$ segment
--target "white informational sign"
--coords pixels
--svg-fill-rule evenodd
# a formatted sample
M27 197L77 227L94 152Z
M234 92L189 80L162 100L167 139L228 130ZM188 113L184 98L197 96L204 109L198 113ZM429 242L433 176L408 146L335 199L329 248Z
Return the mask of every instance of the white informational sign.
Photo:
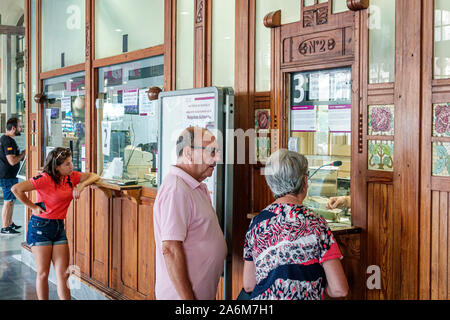
M146 89L140 89L139 92L139 114L142 116L149 116L153 117L157 114L156 113L157 100L151 102L148 98L148 88Z
M215 99L214 95L208 94L192 96L186 96L184 100L183 107L183 127L186 128L192 126L196 126L204 128L211 128L215 127L214 120L215 122Z
M70 96L68 97L61 97L61 111L66 113L71 111L71 98Z
M131 90L124 90L123 94L122 103L125 106L137 106L138 104L138 91L137 89L133 89Z
M338 72L334 73L332 79L331 96L331 100L350 100L351 96L351 76L350 72L345 71L347 72Z
M319 87L320 89L319 82L319 73L312 73L310 74L309 91L309 100L318 100L319 98Z
M351 105L328 105L328 123L330 132L339 133L351 133Z
M291 131L298 132L316 132L316 108L313 106L291 106Z
M111 123L107 121L102 121L102 150L104 155L109 156L110 156L110 151L111 131Z
M299 152L298 147L299 147L298 145L299 139L296 137L290 137L288 141L288 150L295 152Z
M328 101L330 98L330 74L328 73L319 73L319 87L320 85L319 93L318 97L320 101Z
M214 133L217 126L215 122L216 112L216 99L214 93L205 93L207 94L184 95L169 97L164 97L163 101L162 128L163 143L165 147L163 151L164 162L162 170L162 180L169 171L169 167L176 164L176 141L178 137L185 128L192 126L196 126L209 129ZM213 176L208 178L203 181L206 185L209 191L214 206L215 204L215 194L214 196L216 174L214 172Z

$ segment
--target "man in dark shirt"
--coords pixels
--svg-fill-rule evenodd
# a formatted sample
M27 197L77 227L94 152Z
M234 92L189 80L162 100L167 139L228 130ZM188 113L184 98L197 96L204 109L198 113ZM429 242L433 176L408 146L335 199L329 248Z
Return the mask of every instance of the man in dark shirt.
M14 207L14 201L16 198L11 191L12 186L18 182L16 176L20 167L20 161L25 157L25 150L21 154L15 140L15 136L19 136L22 130L22 126L20 120L16 118L12 118L7 121L6 132L0 139L0 186L3 191L3 196L4 202L2 210L2 226L0 233L8 235L16 234L20 233L15 230L21 227L14 224L12 220L12 216Z

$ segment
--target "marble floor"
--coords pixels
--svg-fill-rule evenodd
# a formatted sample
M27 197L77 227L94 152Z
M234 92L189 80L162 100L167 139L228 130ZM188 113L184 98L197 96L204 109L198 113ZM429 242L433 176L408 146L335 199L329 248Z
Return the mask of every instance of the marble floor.
M20 234L16 235L0 235L0 300L33 300L37 299L35 287L36 272L32 269L21 262L21 244L25 239L25 225L24 227L25 215L24 206L19 203L15 204L13 216L13 220L16 225L21 225ZM49 299L58 299L55 285L49 282ZM3 201L0 201L0 208L3 208Z

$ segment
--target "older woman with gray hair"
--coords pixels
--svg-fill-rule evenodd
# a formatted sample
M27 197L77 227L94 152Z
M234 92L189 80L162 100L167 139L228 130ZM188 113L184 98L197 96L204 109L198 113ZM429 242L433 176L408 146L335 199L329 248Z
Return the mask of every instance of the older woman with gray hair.
M267 207L252 220L245 238L244 251L244 290L251 293L251 299L259 300L270 299L323 299L325 290L329 297L342 297L347 295L348 289L347 280L340 261L342 255L336 242L324 218L317 216L305 207L302 203L307 194L308 182L308 161L303 155L284 149L280 149L271 155L266 164L265 173L266 181L274 196L275 201Z

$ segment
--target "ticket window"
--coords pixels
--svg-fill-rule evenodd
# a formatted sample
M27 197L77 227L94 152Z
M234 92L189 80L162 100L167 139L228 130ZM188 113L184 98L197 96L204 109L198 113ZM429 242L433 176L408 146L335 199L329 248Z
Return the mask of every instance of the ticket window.
M351 209L346 207L330 210L325 207L331 197L344 196L350 196L351 144L351 67L325 70L293 73L290 75L289 132L288 149L304 154L308 160L310 178L307 198L305 199L304 204L320 215L324 216L328 221L343 224L351 225Z
M157 187L157 160L158 152L157 148L159 119L157 113L157 101L150 101L147 94L149 87L163 87L164 79L164 73L163 56L157 56L128 63L99 68L98 72L99 82L99 91L96 103L97 112L98 156L97 162L99 175L110 183L125 184L138 184L144 186Z
M61 147L70 148L72 152L72 160L75 171L85 172L86 157L85 134L85 79L84 72L71 74L44 80L44 93L47 99L44 105L44 150L44 160L50 152L57 147ZM45 159L42 164L44 165Z

